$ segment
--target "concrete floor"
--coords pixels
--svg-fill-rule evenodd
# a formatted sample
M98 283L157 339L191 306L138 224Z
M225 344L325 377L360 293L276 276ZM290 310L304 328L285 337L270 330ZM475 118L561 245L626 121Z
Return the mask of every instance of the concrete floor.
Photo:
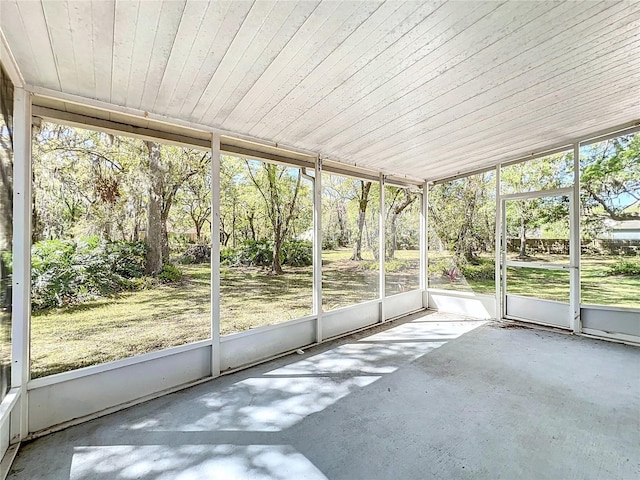
M178 479L367 479L640 479L640 348L537 330L461 321L459 316L422 313L384 326L209 382L36 440L21 449L9 479L63 479Z

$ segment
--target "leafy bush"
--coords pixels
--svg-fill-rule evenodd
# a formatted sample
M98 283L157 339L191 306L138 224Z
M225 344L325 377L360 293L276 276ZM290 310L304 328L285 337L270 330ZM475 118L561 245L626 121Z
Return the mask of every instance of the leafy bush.
M76 240L49 240L36 243L32 248L32 305L34 309L40 309L76 303L101 295L106 295L129 289L135 288L131 280L143 276L146 248L144 244L139 242L112 242L94 236Z
M158 279L164 283L172 283L181 280L182 276L182 271L174 265L170 264L165 264L162 269L157 275Z
M273 243L265 239L256 241L246 240L239 247L235 248L229 247L222 249L221 254L221 263L231 266L258 266L267 267L272 264L273 254ZM307 266L312 265L313 257L312 242L301 240L285 241L282 248L282 256L281 261L283 265L298 266Z
M209 263L211 258L211 248L207 245L193 245L188 247L181 257L180 262L186 264L190 264Z
M450 275L451 269L456 268L459 272L460 276L470 280L491 280L495 278L495 268L492 260L481 258L474 260L473 263L456 261L452 258L443 258L429 262L429 275L439 275L446 276Z
M473 264L469 263L465 264L461 269L462 273L466 279L473 280L491 280L495 278L495 266L493 262L488 260L478 260L477 264Z
M414 268L416 263L415 261L398 259L390 259L385 262L385 273L394 273L401 272L408 269Z
M428 268L428 275L431 276L443 275L447 268L449 268L444 265L450 263L443 259L437 261L429 259Z
M336 236L329 236L323 233L322 240L322 250L334 250L338 248L339 246Z
M256 241L248 240L241 243L237 248L227 247L221 251L221 261L231 266L269 266L272 262L272 244L268 241L264 239Z
M283 263L287 265L300 267L305 266L309 266L313 264L313 247L312 242L301 240L292 240L294 241L284 242L283 249L283 257L284 255Z
M608 268L607 274L610 275L637 276L640 276L640 258L632 259L634 258L622 258L622 257L617 260L617 263Z
M143 276L138 278L134 278L130 280L129 288L134 291L139 291L148 290L156 286L157 282L156 278L148 276Z
M12 272L12 262L13 258L12 251L10 250L8 251L4 251L0 252L1 261L3 262L4 267L9 274Z

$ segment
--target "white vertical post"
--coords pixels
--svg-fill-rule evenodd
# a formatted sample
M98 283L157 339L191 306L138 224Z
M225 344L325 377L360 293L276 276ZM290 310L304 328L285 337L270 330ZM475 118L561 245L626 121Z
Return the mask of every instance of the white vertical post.
M495 293L496 311L495 315L498 320L503 318L503 312L501 288L501 252L502 248L501 235L502 212L501 189L501 166L497 165L496 169L495 180L496 184L495 191L495 201L496 205L495 220Z
M580 312L581 292L580 264L581 246L580 223L580 146L577 142L574 146L574 167L573 190L570 200L570 263L571 267L570 272L570 324L574 333L580 333L582 329Z
M507 252L506 207L506 201L500 197L501 221L501 249L500 253L501 263L501 272L502 278L501 287L501 303L500 308L502 318L508 314L507 309L507 268L506 264L507 258Z
M428 208L428 196L429 190L428 183L424 182L422 190L421 215L420 222L420 256L421 260L420 265L420 288L424 291L423 296L423 307L428 309L428 295L427 291L428 287Z
M385 176L381 173L379 176L379 246L378 250L379 262L379 286L380 308L380 321L385 322L385 309L384 307L386 294L385 291L386 286L385 279L385 265L386 243L385 200Z
M212 136L211 177L211 289L211 326L212 348L212 376L216 376L220 375L221 366L220 357L220 197L221 193L220 188L220 164L221 160L220 151L220 135L215 132Z
M315 166L315 172L313 185L314 189L314 202L313 200L314 215L313 262L313 312L316 316L316 340L319 344L323 340L322 323L322 161L318 156Z
M32 218L31 205L32 201L31 184L31 97L23 88L14 88L14 151L13 174L13 253L12 300L12 364L11 379L12 387L20 387L20 398L11 416L11 444L20 441L28 435L28 407L27 384L29 380L31 296L31 232Z

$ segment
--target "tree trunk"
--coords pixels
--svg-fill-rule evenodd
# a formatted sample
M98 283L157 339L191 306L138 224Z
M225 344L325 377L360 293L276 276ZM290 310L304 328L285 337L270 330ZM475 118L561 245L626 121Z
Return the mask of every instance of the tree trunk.
M281 263L282 246L283 242L281 235L276 235L276 237L274 240L273 250L272 271L275 275L280 275L284 274Z
M251 240L255 242L256 240L256 231L254 223L255 217L255 213L251 210L247 216L247 218L251 235ZM236 245L235 235L234 236L234 249Z
M393 259L397 248L397 220L399 216L406 208L410 206L417 197L411 194L409 188L403 189L405 199L399 204L392 209L392 214L390 223L391 231L391 236L389 250L386 254L388 259Z
M361 189L359 201L358 226L353 252L351 258L354 261L362 261L362 239L364 226L369 194L372 183L370 182L365 182L361 181Z
M391 219L391 238L390 242L389 249L386 253L387 255L387 259L393 259L397 248L397 222L398 214L394 212Z
M237 225L236 227L237 222L236 209L236 203L234 200L233 204L232 213L232 227L231 231L232 239L232 247L236 249L237 243L237 237L236 233Z
M168 210L166 215L163 213L161 216L162 219L161 224L161 245L162 261L163 265L170 262L170 254L168 237L167 220L168 214Z
M147 216L147 228L145 240L147 248L145 267L145 274L152 275L159 273L162 269L163 265L163 233L166 233L166 227L163 232L162 212L164 183L161 161L160 146L156 143L152 142L145 142L148 150L149 168L149 175L150 179L148 191Z
M526 225L525 216L523 215L521 216L520 233L520 242L519 257L521 258L525 258L528 256L526 252Z
M202 226L202 223L197 222L195 223L196 235L196 242L199 246L202 242L201 235Z
M340 233L339 232L338 244L340 247L344 247L348 245L347 224L347 211L343 203L338 204L336 209L337 213L337 217L339 229Z

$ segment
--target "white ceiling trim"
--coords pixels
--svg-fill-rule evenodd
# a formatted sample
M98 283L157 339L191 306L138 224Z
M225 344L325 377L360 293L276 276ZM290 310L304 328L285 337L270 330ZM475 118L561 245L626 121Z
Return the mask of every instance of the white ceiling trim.
M0 29L0 61L15 88L22 88L24 85L24 79L9 48L3 33Z
M224 153L284 164L303 167L313 167L315 160L320 158L319 154L247 137L236 133L150 114L134 109L119 107L101 102L28 85L24 89L33 95L33 114L47 120L81 128L92 128L114 134L119 134L146 139L156 139L178 145L200 148L210 148L210 139L212 134L218 134L222 139L221 149ZM327 158L322 158L326 172L370 179L382 174L389 178L389 184L402 186L423 184L426 180L404 174L386 170L370 169L353 163L337 162ZM82 113L65 111L66 104L82 108ZM117 114L117 120L106 118L110 114ZM170 127L180 127L177 132ZM190 131L196 135L189 136Z

